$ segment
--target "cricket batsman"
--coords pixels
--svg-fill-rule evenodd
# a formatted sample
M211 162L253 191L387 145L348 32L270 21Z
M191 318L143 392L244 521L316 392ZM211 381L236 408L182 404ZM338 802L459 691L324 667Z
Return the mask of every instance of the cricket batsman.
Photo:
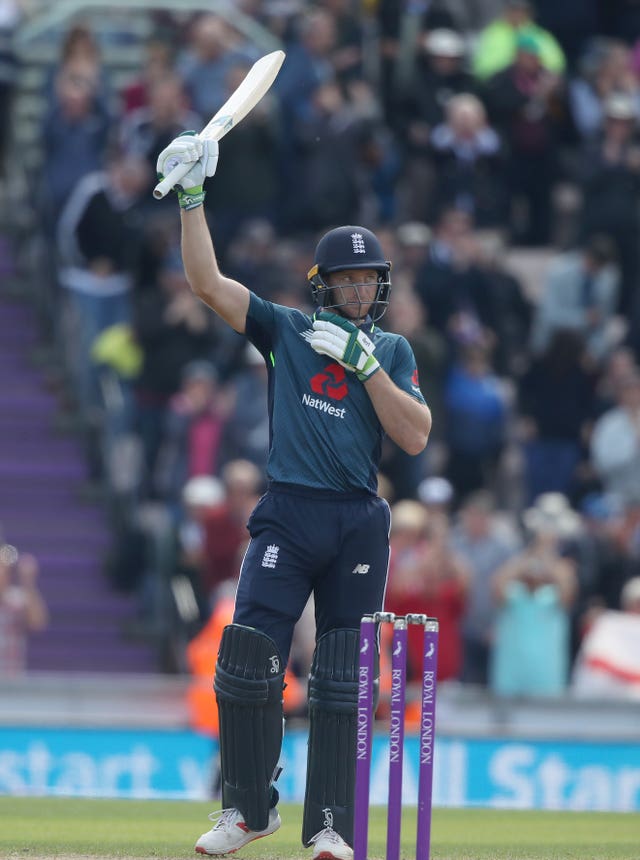
M176 138L159 156L156 168L161 179L180 161L190 168L175 190L181 210L183 264L192 291L238 333L244 334L261 353L267 366L270 443L267 489L247 522L251 539L242 564L232 622L224 629L217 660L214 686L219 714L223 810L210 816L215 825L196 841L195 851L221 857L279 829L277 781L283 732L283 680L295 625L312 593L315 601L316 645L308 683L309 735L302 841L316 860L352 860L359 623L362 616L382 609L388 567L390 515L388 503L377 495L377 476L384 434L412 456L421 453L432 428L430 411L419 388L415 358L404 337L382 331L377 325L388 307L391 289L390 265L375 234L363 226L340 226L330 230L319 240L308 279L316 309L313 315L266 301L220 271L203 208L205 179L214 176L218 160L218 144L186 133Z

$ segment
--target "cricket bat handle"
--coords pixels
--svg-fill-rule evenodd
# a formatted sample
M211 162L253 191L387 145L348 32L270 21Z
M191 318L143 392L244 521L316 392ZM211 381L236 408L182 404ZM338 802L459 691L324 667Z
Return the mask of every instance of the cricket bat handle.
M162 199L189 171L193 167L193 163L189 163L179 162L155 187L153 193L154 199Z

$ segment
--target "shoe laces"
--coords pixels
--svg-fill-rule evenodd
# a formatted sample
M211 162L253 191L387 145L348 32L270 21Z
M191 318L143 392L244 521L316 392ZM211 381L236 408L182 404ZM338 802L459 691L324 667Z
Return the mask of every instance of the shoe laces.
M235 808L229 808L227 809L219 810L208 814L208 817L214 824L213 830L228 830L235 825L242 816L239 810Z
M317 842L322 838L326 839L330 842L337 845L344 845L344 840L332 827L326 827L310 838L309 842L312 844Z

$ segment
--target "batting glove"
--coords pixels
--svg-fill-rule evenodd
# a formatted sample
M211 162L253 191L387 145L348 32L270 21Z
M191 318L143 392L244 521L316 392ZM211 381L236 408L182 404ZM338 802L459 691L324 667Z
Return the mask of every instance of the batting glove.
M158 177L160 181L179 163L193 164L188 173L173 187L177 194L180 207L187 211L203 204L205 193L203 186L205 178L213 176L216 171L219 151L218 142L214 140L204 140L196 136L196 131L185 131L172 141L158 156L156 168Z
M363 382L369 379L376 371L380 369L380 365L374 354L375 350L375 345L368 336L350 321L336 314L321 311L313 323L313 333L310 339L311 346L318 353L326 355L337 361L348 370L356 373L358 379Z

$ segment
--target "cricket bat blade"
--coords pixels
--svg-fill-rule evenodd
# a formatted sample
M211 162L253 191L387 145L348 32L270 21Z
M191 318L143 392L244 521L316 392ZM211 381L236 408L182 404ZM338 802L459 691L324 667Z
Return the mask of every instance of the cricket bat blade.
M285 58L285 53L281 50L277 50L262 57L255 62L241 83L198 135L202 139L219 140L241 121L263 97L272 85ZM179 163L154 187L153 196L157 199L162 199L189 171L193 165L189 163Z

